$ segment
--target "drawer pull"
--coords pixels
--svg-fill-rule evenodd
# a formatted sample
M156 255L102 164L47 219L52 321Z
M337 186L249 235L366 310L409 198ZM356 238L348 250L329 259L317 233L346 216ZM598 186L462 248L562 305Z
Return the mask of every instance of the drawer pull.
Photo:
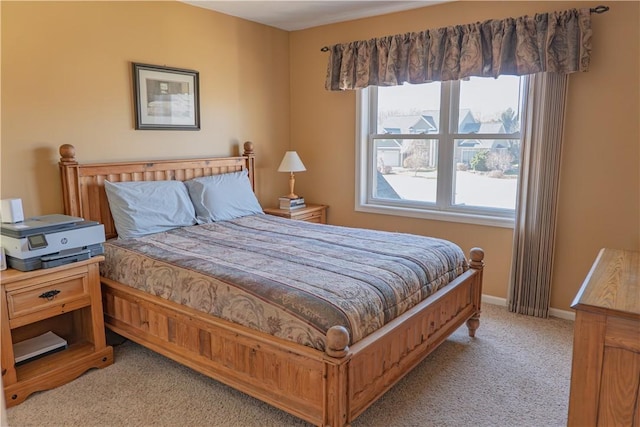
M52 290L45 292L38 296L41 298L43 298L47 300L48 301L50 301L54 299L56 295L60 293L60 290Z

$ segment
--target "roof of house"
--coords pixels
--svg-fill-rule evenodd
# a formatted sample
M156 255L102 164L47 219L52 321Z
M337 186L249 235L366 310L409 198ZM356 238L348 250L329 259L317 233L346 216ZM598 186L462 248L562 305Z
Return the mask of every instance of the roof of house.
M376 148L381 149L379 148L383 148L400 149L402 144L397 140L395 139L377 139L376 142Z
M484 123L476 122L472 123L470 122L461 125L460 133L490 134L501 134L505 133L505 129L502 122L496 122Z
M411 115L395 116L387 117L384 121L382 127L386 133L399 134L409 134L432 133L438 132L440 117L440 110L423 110L420 115L415 114ZM473 132L476 127L479 129L481 124L475 120L469 109L461 109L459 116L459 123L463 128L462 132ZM464 130L465 127L470 130Z
M386 133L399 134L403 134L426 133L423 131L436 130L437 128L427 121L424 116L416 115L408 115L404 116L396 116L388 117L384 122L382 127Z
M500 139L496 140L492 139L466 139L464 140L459 140L457 146L459 147L479 149L489 149L508 148L508 142Z

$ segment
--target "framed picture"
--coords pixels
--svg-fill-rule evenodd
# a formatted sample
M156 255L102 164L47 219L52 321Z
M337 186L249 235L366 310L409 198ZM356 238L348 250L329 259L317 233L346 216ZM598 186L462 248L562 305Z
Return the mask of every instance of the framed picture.
M199 75L198 71L137 63L133 63L133 84L135 104L135 129L142 130L200 130L199 101Z

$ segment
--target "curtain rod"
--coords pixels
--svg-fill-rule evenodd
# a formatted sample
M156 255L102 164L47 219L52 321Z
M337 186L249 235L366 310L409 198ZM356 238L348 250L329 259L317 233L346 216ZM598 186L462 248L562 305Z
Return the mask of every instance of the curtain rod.
M594 8L590 8L590 13L592 13L601 14L607 12L610 8L607 6L601 5ZM320 49L320 51L324 52L329 51L329 46L325 46Z

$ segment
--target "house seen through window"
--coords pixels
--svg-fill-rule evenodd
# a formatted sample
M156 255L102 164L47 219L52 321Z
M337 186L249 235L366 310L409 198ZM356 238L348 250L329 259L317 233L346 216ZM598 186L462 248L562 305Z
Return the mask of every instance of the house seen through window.
M384 87L372 87L361 90L359 105L360 136L359 159L358 210L413 216L433 215L466 222L482 223L484 218L498 225L512 224L515 210L520 168L521 120L524 77L501 76L497 78L474 78L458 81Z

